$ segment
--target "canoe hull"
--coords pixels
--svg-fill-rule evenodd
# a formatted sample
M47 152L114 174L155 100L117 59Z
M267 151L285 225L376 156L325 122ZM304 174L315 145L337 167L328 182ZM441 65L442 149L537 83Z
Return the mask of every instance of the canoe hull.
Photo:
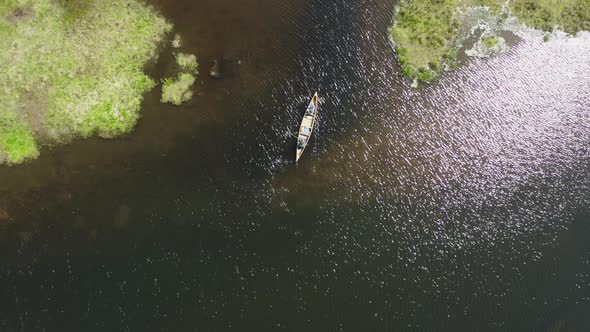
M309 103L300 125L297 141L295 156L296 162L299 160L310 140L316 122L318 110L319 100L318 93L316 92L311 99Z

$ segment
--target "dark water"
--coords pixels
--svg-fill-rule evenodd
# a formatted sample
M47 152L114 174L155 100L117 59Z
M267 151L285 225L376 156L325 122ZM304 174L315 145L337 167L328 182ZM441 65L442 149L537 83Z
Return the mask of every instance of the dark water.
M45 150L40 159L25 166L0 168L0 331L283 331L587 331L590 323L590 36L542 42L541 38L518 35L510 52L492 59L468 60L463 67L428 87L413 89L399 76L386 35L395 1L211 0L154 3L184 37L186 51L197 53L204 74L215 55L224 58L225 79L216 82L202 74L197 98L180 108L158 104L158 90L147 96L142 119L133 135L112 141L94 139ZM299 166L293 165L294 133L309 97L317 89L323 99L319 127ZM147 68L156 77L165 76L173 56L166 51L157 65Z

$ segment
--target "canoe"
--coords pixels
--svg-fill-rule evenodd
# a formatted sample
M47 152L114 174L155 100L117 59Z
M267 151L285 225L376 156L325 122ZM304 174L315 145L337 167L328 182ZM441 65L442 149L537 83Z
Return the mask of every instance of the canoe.
M316 92L311 99L301 122L297 140L296 153L296 162L298 161L302 154L305 148L308 144L313 131L317 116L319 102L319 98L317 92Z

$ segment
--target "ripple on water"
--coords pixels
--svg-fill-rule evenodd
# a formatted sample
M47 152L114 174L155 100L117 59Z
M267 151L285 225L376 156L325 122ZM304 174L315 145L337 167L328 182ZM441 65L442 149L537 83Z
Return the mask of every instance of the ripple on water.
M522 40L508 53L489 59L473 59L459 70L449 73L431 86L413 90L392 91L392 86L400 86L399 77L386 61L394 61L386 48L372 49L357 58L349 51L347 64L355 66L351 86L347 79L334 75L322 109L322 132L316 138L319 149L306 157L298 168L276 178L275 185L292 189L294 197L310 192L330 192L329 198L318 193L318 198L333 217L334 226L318 236L317 247L324 248L328 254L317 254L325 264L342 265L342 257L350 257L351 271L362 261L368 271L380 265L379 273L365 277L375 284L399 273L413 276L413 290L428 294L451 306L459 300L462 286L469 284L474 296L490 296L500 303L510 297L509 291L526 287L521 269L528 263L541 260L545 251L557 244L559 234L569 227L577 209L588 207L590 181L588 177L590 132L590 39L583 33L576 38L565 38L544 42L538 36L522 35ZM353 50L363 44L363 36L359 39L345 49ZM303 185L299 181L299 176L310 177ZM339 259L332 259L333 252L338 252ZM353 124L342 118L354 118ZM509 266L510 272L503 270L503 266Z
M40 326L56 320L107 324L106 328L191 325L218 330L245 324L296 330L335 330L385 330L389 329L470 330L528 330L552 309L562 314L571 302L588 301L590 255L560 261L550 254L562 232L582 245L574 233L589 234L574 221L578 210L587 209L590 192L589 165L590 68L588 34L542 43L539 37L524 36L512 50L493 59L473 60L429 86L413 89L400 75L386 34L395 1L280 1L257 20L263 1L224 15L234 2L213 2L211 15L197 6L186 9L188 18L179 25L192 37L194 17L233 17L227 31L251 44L235 79L227 77L232 95L220 135L212 128L194 144L165 159L130 165L130 171L96 180L83 196L72 186L73 198L60 209L5 206L20 219L0 234L5 260L0 273L12 311L0 312L0 327ZM292 164L296 128L309 97L317 89L322 97L319 128L298 167ZM522 314L526 329L510 329L509 321ZM211 158L213 165L192 159ZM231 85L246 79L249 86ZM265 27L285 34L265 33ZM4 202L0 198L0 225Z

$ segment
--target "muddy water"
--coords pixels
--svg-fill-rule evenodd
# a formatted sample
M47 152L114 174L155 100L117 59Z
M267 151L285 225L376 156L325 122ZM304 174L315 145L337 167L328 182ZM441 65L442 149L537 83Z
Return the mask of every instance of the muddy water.
M457 330L580 331L589 325L590 272L589 147L590 139L590 37L543 42L539 37L516 36L511 51L493 59L467 60L463 67L428 87L413 89L399 76L385 32L390 21L394 1L321 1L215 0L154 3L174 24L185 40L184 50L198 54L203 74L215 56L224 58L224 80L212 80L201 74L197 98L180 108L158 104L158 90L146 96L143 116L134 133L114 141L94 139L45 150L40 159L27 165L0 170L0 331L290 330ZM293 165L294 133L308 99L316 88L323 98L319 127L299 166ZM167 50L156 64L147 68L156 78L170 73L172 54Z

